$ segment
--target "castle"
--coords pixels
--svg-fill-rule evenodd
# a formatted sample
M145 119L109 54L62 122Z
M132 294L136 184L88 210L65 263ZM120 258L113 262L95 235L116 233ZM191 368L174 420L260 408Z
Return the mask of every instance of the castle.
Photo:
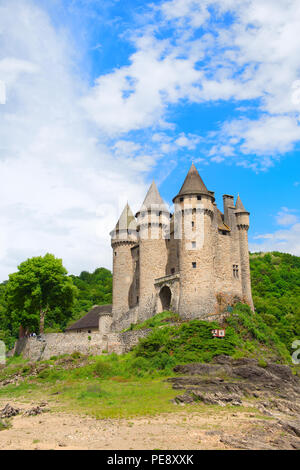
M212 319L239 301L246 302L253 308L251 289L247 232L249 228L249 212L245 209L239 196L234 205L234 197L230 195L223 195L223 214L218 208L215 202L214 192L207 189L193 163L179 192L173 199L174 213L170 213L153 181L140 210L134 215L127 203L114 229L110 234L113 253L113 283L112 330L119 331L133 323L141 322L164 310L171 310L178 313L185 319Z
M84 354L100 355L104 351L120 354L128 351L143 337L149 334L149 329L130 330L124 331L133 323L141 322L164 310L171 310L180 314L183 319L221 320L235 303L240 301L248 303L253 310L251 290L247 232L249 228L249 213L245 209L238 195L235 205L232 195L223 195L224 213L217 208L213 191L208 191L196 168L192 165L179 192L174 198L174 213L170 213L153 181L142 205L135 217L127 203L111 235L111 244L113 251L113 305L94 306L85 316L66 329L66 333L55 333L44 335L43 340L39 341L35 338L19 338L13 351L33 360L49 359L52 355L67 354L78 351Z

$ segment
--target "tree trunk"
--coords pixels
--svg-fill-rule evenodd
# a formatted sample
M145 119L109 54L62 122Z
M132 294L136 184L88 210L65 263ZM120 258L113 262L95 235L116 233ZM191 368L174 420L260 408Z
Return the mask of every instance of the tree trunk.
M44 325L45 321L46 311L43 311L41 308L40 313L40 334L44 334Z

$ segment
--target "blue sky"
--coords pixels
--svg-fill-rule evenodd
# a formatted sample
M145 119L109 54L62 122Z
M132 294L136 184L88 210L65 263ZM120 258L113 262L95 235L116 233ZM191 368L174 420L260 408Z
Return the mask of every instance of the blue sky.
M127 200L134 210L138 208L152 179L156 180L163 197L169 204L180 187L193 160L208 188L215 191L218 205L222 210L222 193L240 195L245 206L251 213L250 246L252 250L279 250L300 255L299 193L300 189L299 143L300 139L300 59L296 39L300 26L300 6L298 0L165 0L152 2L133 0L0 0L0 82L5 83L6 102L0 105L0 214L2 231L0 235L0 279L5 279L23 259L50 251L62 258L69 271L76 273L102 265L111 267L110 244L108 234Z

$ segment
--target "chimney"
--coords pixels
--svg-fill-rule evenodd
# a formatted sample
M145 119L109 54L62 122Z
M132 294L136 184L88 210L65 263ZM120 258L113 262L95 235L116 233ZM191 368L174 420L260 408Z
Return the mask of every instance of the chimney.
M230 195L223 195L223 199L224 215L224 223L229 226L231 226L229 214L229 210L227 209L235 209L234 202L234 196Z

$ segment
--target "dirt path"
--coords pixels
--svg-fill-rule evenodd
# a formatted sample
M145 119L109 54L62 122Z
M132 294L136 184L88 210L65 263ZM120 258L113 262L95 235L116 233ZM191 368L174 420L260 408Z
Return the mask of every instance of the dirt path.
M178 413L164 414L154 417L142 417L130 419L97 420L93 418L58 412L48 412L35 416L25 416L21 414L12 419L12 428L0 432L0 449L106 449L162 450L175 449L228 449L233 448L222 443L220 439L223 435L230 435L237 438L251 429L264 426L265 422L248 413L224 411L212 414L211 410L198 412L194 411L179 411ZM31 407L27 404L10 401L10 404L23 410ZM5 405L5 401L0 401L0 409Z

